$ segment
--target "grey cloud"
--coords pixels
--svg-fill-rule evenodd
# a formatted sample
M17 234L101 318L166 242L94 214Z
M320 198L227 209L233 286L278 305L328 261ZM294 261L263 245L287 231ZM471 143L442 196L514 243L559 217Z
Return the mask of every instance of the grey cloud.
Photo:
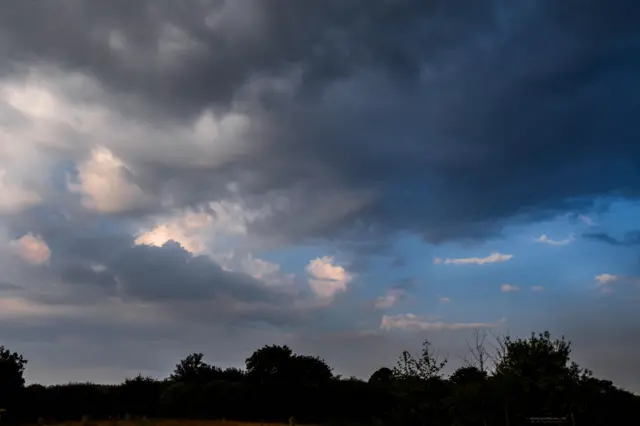
M223 295L249 302L256 301L273 302L276 296L276 292L267 290L264 285L245 274L228 272L205 256L193 256L177 243L169 242L160 248L149 246L138 246L124 252L122 256L109 260L106 265L117 276L123 287L126 295L149 300L169 300L213 298Z
M161 378L167 377L179 360L190 353L200 351L206 354L208 361L221 366L241 366L245 358L255 349L265 344L284 341L286 337L282 331L268 326L238 327L214 322L195 324L176 321L153 325L130 324L125 327L104 319L100 322L89 320L83 321L51 321L35 325L13 324L1 324L0 329L3 334L3 344L23 353L30 360L26 378L29 382L50 383L65 383L69 381L95 381L101 383L116 383L141 373Z
M91 380L112 383L141 372L159 377L166 376L180 358L193 351L205 351L217 365L237 365L256 348L264 344L284 341L287 333L321 328L326 319L327 306L314 304L309 294L300 294L272 287L245 274L226 271L210 259L191 255L176 243L170 241L161 247L133 246L133 239L127 228L100 221L41 221L31 212L13 223L13 233L19 235L21 229L36 229L50 244L53 255L48 268L8 272L20 288L2 295L20 301L27 309L3 316L0 326L4 344L25 354L30 361L28 380L48 383L57 383L72 380ZM0 255L0 262L7 260Z
M20 289L20 287L10 283L2 281L0 281L0 291L11 291Z
M606 233L594 233L584 234L583 237L589 239L603 242L611 245L618 246L634 246L640 244L640 231L636 230L625 232L623 237L619 239L610 235Z
M117 285L116 275L108 271L97 271L92 268L91 265L83 265L75 263L74 262L61 270L60 275L60 279L69 284L84 284L95 285L104 289L114 289Z
M480 238L498 231L508 219L533 220L592 205L590 197L615 193L636 197L640 156L633 143L640 135L634 112L640 86L637 76L640 38L636 24L640 7L625 1L552 2L407 2L290 2L284 1L198 2L177 6L172 2L114 2L94 8L73 0L54 10L40 1L2 5L5 57L15 64L28 64L36 58L67 70L78 70L96 77L109 91L137 99L133 104L121 100L119 106L134 117L160 116L169 122L195 116L207 107L226 112L234 102L262 124L249 135L261 148L245 153L223 167L193 171L155 163L138 164L148 182L158 182L181 202L189 204L224 194L223 185L234 180L242 196L261 196L282 191L290 200L290 209L254 226L257 231L300 239L316 236L340 236L352 229L356 219L387 232L402 230L418 232L433 243L454 238ZM155 48L169 24L177 28L173 43L192 43L194 47L182 51L176 63L168 63ZM137 62L127 59L113 47L113 30L120 33ZM345 195L328 206L322 201L338 191ZM277 89L273 79L280 79L288 89ZM216 24L216 12L225 15Z
M172 1L144 1L133 4L122 0L92 8L80 1L69 0L56 7L31 3L4 6L2 16L6 39L3 47L8 58L20 63L28 63L37 59L46 58L67 69L89 69L101 80L121 91L135 92L152 99L162 108L169 107L191 113L204 105L217 104L224 107L248 80L259 74L278 74L297 64L303 64L307 90L314 92L313 86L349 75L360 66L377 64L406 75L408 68L417 71L416 58L406 49L397 49L405 41L397 38L397 32L414 31L422 18L433 6L407 1L394 5L384 1L374 5L360 0L348 5L338 1L303 3L276 0L263 2L252 0L229 2L217 0L198 2L177 6ZM167 64L158 43L172 36L167 26L174 27L173 41L177 48L188 45L195 46L181 53L177 64ZM115 33L122 37L125 52L119 52L113 45ZM377 29L379 24L387 24L393 35L387 37ZM38 32L26 30L38 27ZM408 22L411 30L404 28Z
M51 306L69 303L94 307L117 294L127 303L150 302L175 323L174 328L112 324L104 318L60 318L0 325L1 333L31 352L41 338L62 361L64 339L92 339L99 349L149 336L159 347L180 349L160 356L149 369L171 368L181 349L204 339L237 337L242 343L209 346L229 360L264 343L286 340L278 330L268 337L244 334L267 325L309 333L299 347L325 354L340 367L366 376L363 360L380 349L375 367L397 351L381 336L363 338L364 352L354 346L333 353L344 341L317 337L317 333L365 318L374 327L376 316L346 297L336 299L336 315L316 306L298 308L292 295L283 294L244 274L228 272L210 260L192 256L174 244L158 247L133 247L132 235L148 215L237 195L248 208L267 206L269 213L249 224L250 234L281 240L329 244L354 254L352 268L366 272L368 259L393 249L389 242L398 234L416 232L431 242L494 236L510 220L530 221L594 206L593 198L610 195L637 198L640 188L638 105L640 94L640 3L621 0L543 0L538 2L381 0L327 1L252 0L181 2L162 0L90 2L57 0L0 2L0 77L6 85L22 82L29 67L41 68L73 103L105 107L113 116L99 138L71 122L46 135L63 146L30 148L48 159L14 166L35 173L50 168L53 173L44 205L5 219L13 239L30 231L43 236L52 249L51 266L24 272L10 259L0 259L5 281L24 289L24 298ZM80 209L77 194L67 194L65 176L88 155L92 143L104 143L137 173L128 177L153 200L144 209L103 216ZM208 108L219 114L235 110L249 116L248 148L220 163L198 165L199 152L173 140L174 130L188 125ZM0 103L2 126L30 126L28 118ZM128 368L140 368L142 347L132 343L132 350L121 349ZM590 327L579 328L577 316L564 321L567 330L589 337ZM59 78L67 72L82 73L99 86ZM635 241L635 236L619 239L602 234L589 237L620 245ZM136 127L135 138L116 142L125 123ZM81 358L88 363L100 350L90 349ZM102 273L90 268L93 261L108 267ZM193 335L182 340L185 329Z
M185 321L215 321L233 324L264 322L284 326L302 325L315 315L319 308L313 307L311 294L302 287L296 290L271 286L244 273L225 270L208 256L197 256L188 252L176 242L169 241L161 247L134 244L135 221L105 221L100 218L65 218L52 215L46 219L32 211L9 222L14 235L20 235L28 231L41 235L51 248L52 256L48 268L33 269L16 275L25 291L24 296L39 303L58 305L91 303L99 304L109 297L122 299L124 303L147 303L156 304L170 315Z

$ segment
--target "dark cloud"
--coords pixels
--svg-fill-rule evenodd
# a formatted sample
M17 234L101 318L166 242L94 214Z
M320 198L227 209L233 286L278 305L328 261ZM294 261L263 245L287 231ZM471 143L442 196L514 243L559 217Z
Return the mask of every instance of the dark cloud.
M640 244L640 231L636 230L625 232L625 235L620 239L616 238L606 233L592 233L584 234L583 237L589 239L603 242L611 245L618 246L634 246Z
M481 238L497 231L508 219L534 220L591 204L591 197L616 193L635 197L638 192L640 152L635 148L640 131L637 121L640 55L639 6L627 1L538 2L350 1L310 2L249 0L236 2L191 2L179 5L169 1L113 2L93 8L80 1L66 1L55 7L41 2L6 3L0 12L6 72L22 71L18 65L44 63L94 76L111 92L135 102L118 101L120 108L137 117L160 113L164 120L192 118L207 106L223 112L238 104L258 123L248 137L257 140L260 149L245 153L224 167L191 171L151 162L137 165L148 182L158 182L179 201L189 204L220 195L225 182L236 181L241 195L262 195L284 189L290 207L255 229L295 238L341 234L352 228L356 219L385 231L405 230L418 232L433 243L453 238Z
M203 298L212 299L225 296L248 302L258 301L273 302L277 295L275 291L267 289L265 285L245 274L225 271L208 257L191 255L176 242L168 242L161 248L150 246L137 246L108 261L105 265L117 276L126 296L148 300L197 300Z
M136 245L131 222L122 223L91 219L51 217L43 220L41 216L32 212L9 222L14 235L19 236L28 231L41 236L48 244L52 253L49 267L20 274L27 298L46 305L85 304L102 304L108 298L118 298L125 303L143 303L156 305L170 316L187 321L207 322L212 321L229 324L267 323L282 326L301 326L327 306L314 305L312 294L302 286L292 284L270 285L245 273L226 270L207 255L194 255L171 239L162 246Z
M41 235L52 250L50 267L23 271L13 257L1 258L6 286L51 314L0 325L1 334L28 349L40 340L53 348L48 354L69 368L120 342L148 340L159 347L195 347L204 340L226 361L265 343L287 341L281 330L296 330L301 348L317 349L339 367L365 375L367 355L380 353L372 363L385 365L393 349L386 337L375 334L355 337L341 353L342 339L317 334L363 320L370 328L379 325L379 317L347 297L336 300L331 314L305 294L283 291L244 273L227 271L210 258L192 255L172 241L162 247L134 246L132 235L157 217L213 201L241 200L241 211L231 211L234 218L262 208L265 213L246 221L249 234L262 242L302 241L330 245L349 258L348 271L364 275L376 258L389 255L396 235L418 234L433 243L459 239L480 239L497 234L509 221L533 221L594 206L605 210L607 195L637 198L640 188L640 126L638 122L640 81L640 3L622 0L506 1L335 0L321 1L272 0L192 1L153 0L94 2L63 0L0 3L0 79L7 88L26 82L27 73L36 67L68 102L78 107L58 127L36 126L38 119L0 102L3 129L17 132L9 154L24 151L24 161L10 170L45 175L44 205L4 220L12 240L30 232ZM123 183L138 186L146 202L117 214L90 212L80 205L81 194L68 192L66 180L79 177L78 164L91 158L93 144L103 144L122 160ZM72 312L79 307L95 309L114 298L130 307L150 305L175 325L116 321L120 311ZM239 136L218 126L201 140L188 133L207 110L219 118L233 111L250 122ZM144 365L141 345L133 344L118 356L128 368L166 369L173 352ZM59 342L95 340L95 347L66 362ZM618 238L595 232L584 237L619 245L637 245L637 232ZM244 147L229 154L216 148L227 143ZM411 291L411 283L399 282L390 289ZM575 326L577 335L588 336L590 326ZM98 168L98 183L112 176ZM569 330L583 317L565 319ZM261 326L278 328L265 338ZM227 343L259 329L238 344ZM80 111L94 113L83 123ZM394 266L404 261L393 252ZM362 342L365 349L359 353L354 342Z

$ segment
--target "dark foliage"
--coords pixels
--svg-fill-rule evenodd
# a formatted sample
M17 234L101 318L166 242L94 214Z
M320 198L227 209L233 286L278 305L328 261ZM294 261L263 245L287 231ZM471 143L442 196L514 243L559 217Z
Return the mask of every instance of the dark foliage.
M524 339L496 338L495 351L489 351L477 344L472 348L477 356L446 378L441 375L445 362L426 340L418 357L404 351L393 369L384 367L374 372L367 382L354 378L335 377L325 361L317 357L296 354L286 346L266 346L255 351L246 361L246 371L232 368L224 370L206 363L203 354L194 353L182 360L168 378L162 380L141 376L129 379L119 385L108 386L88 383L73 383L55 386L25 385L23 377L26 361L23 357L0 346L0 401L7 410L2 422L31 423L42 417L46 422L77 420L85 415L97 419L129 416L175 418L221 418L251 421L279 421L285 423L292 417L299 423L476 426L498 425L517 426L526 423L528 417L548 416L573 418L576 425L608 425L615 419L625 419L628 424L637 424L640 416L640 397L616 387L609 381L599 379L570 360L570 343L563 339L553 339L547 332Z

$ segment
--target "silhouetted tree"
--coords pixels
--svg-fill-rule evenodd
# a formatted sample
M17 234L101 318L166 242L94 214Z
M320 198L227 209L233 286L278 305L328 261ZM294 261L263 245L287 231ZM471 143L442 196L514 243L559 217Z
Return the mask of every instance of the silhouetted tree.
M332 379L333 375L331 367L321 358L315 356L303 355L295 355L291 358L289 366L291 377L295 383L309 386L310 385L316 386L325 384Z
M173 373L170 377L171 380L176 381L194 384L204 384L214 380L221 375L221 370L204 362L202 353L193 353L181 361L176 367Z
M513 409L524 415L550 415L565 414L571 410L572 403L569 399L573 393L582 376L590 374L583 370L574 362L570 360L570 343L563 338L553 339L548 331L537 335L533 334L527 339L513 339L507 336L503 341L504 351L503 355L496 366L496 377L502 379L505 395L516 401L511 403Z
M441 376L445 362L426 340L418 357L404 351L395 369L384 367L372 374L368 382L352 377L334 376L326 361L314 356L294 354L287 346L271 345L258 349L246 360L247 372L234 368L221 370L204 362L202 354L195 353L182 360L168 379L158 380L140 375L126 380L121 385L103 385L84 383L50 386L33 385L24 388L24 361L21 356L3 348L0 352L0 387L14 398L8 412L10 421L33 424L41 417L49 424L78 420L85 414L96 420L129 414L139 417L210 419L224 418L241 421L284 422L293 415L301 424L350 424L458 426L485 426L492 425L521 426L525 417L532 415L573 416L578 426L608 426L614 418L623 418L630 424L639 424L640 398L615 386L609 381L599 379L570 360L570 343L562 339L552 339L548 332L522 339L496 338L495 351L484 351L491 361L490 368L481 369L482 362L472 356L446 380ZM484 333L475 340L484 344ZM474 344L469 347L476 351L478 346Z
M461 367L454 371L449 380L456 385L481 384L486 380L488 376L486 372L482 371L476 367L464 366L466 367Z
M0 346L0 408L10 408L14 405L25 385L24 374L27 361L22 355L16 352L12 352L3 346Z
M126 379L123 384L119 387L119 395L120 403L124 409L124 412L134 415L143 416L152 411L159 404L163 389L162 383L150 377L139 375L135 377Z
M467 341L467 346L469 350L468 355L464 356L463 359L464 365L477 368L480 372L488 372L489 366L490 368L491 355L486 347L486 340L489 334L485 329L473 329L473 338L472 342Z
M373 373L369 378L368 383L373 384L390 384L394 377L394 373L393 370L387 367L382 367Z
M408 351L403 351L393 371L396 377L403 379L417 378L418 379L427 380L440 377L442 369L447 365L447 358L442 358L439 353L433 350L431 346L431 342L426 338L422 345L422 349L419 357L415 357Z
M222 371L220 375L220 379L229 382L240 382L244 380L246 375L245 371L238 368L231 367Z
M263 384L286 382L290 380L290 367L293 354L292 350L288 346L270 345L266 345L253 353L245 362L248 377L252 380L258 383Z

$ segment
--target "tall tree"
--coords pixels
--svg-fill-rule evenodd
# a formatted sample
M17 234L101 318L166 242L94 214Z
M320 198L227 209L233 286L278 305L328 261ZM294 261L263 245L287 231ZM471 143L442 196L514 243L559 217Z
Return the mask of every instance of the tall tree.
M182 360L176 366L174 371L170 377L172 380L180 382L196 384L204 384L217 379L221 374L221 370L204 362L202 353L193 353Z
M3 346L0 346L0 408L6 408L12 405L20 392L24 387L25 383L24 376L25 368L27 361L22 355L16 352L12 352Z
M468 355L464 356L463 359L464 365L470 367L475 367L482 372L488 373L490 358L490 354L486 347L485 342L489 333L483 329L473 329L473 341L471 342L467 341L467 346L469 350Z

